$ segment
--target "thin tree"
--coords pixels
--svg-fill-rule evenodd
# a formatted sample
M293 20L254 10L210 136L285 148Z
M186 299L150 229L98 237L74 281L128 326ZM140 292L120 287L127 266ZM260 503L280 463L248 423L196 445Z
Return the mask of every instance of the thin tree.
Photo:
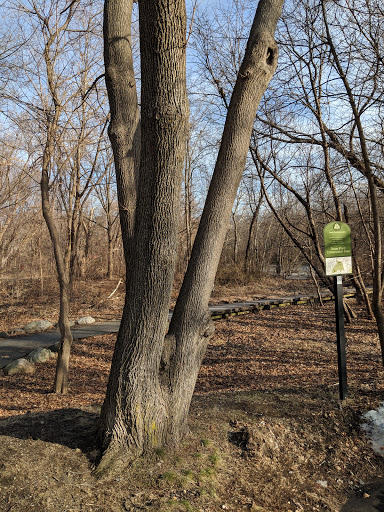
M29 144L34 152L34 168L40 166L40 182L42 213L48 228L54 254L60 293L60 306L59 325L61 336L54 386L54 392L66 394L68 387L68 371L72 337L69 321L69 309L71 274L70 270L75 266L82 226L82 210L85 206L92 187L96 183L95 172L98 157L101 149L106 116L100 120L100 116L91 122L95 109L86 102L83 97L92 73L96 51L88 45L88 39L95 22L92 16L85 16L77 0L67 6L52 0L40 5L33 0L26 0L17 4L18 13L23 20L23 29L30 35L30 45L23 50L21 78L12 83L8 100L13 102L14 110L9 116L15 125L24 128L28 125L24 118L29 117ZM61 227L62 218L57 212L59 204L65 212L67 229L63 237ZM76 60L74 52L76 48L82 49ZM29 116L23 116L22 111L27 111Z

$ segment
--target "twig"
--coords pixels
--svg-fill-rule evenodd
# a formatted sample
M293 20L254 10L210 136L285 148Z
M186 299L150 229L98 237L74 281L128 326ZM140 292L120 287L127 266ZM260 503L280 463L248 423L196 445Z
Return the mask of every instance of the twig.
M116 287L109 296L105 299L103 299L96 304L91 307L94 308L98 306L106 301L112 297L115 293L119 287L120 285L123 281L124 280L120 278L118 283Z

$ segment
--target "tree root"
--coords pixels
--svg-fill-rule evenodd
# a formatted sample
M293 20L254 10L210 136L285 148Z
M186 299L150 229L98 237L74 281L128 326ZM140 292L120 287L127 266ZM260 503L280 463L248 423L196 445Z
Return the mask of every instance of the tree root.
M93 472L93 475L99 480L109 480L123 474L132 464L136 458L137 460L138 454L135 454L127 448L117 447L113 448L109 446L102 456L97 466Z

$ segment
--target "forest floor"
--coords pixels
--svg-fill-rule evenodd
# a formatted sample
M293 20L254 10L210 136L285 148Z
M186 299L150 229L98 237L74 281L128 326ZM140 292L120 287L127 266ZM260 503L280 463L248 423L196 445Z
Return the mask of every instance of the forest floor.
M12 329L22 327L32 321L42 319L56 323L59 315L58 306L58 285L54 278L44 280L44 287L41 288L39 280L10 278L0 280L0 331L8 332ZM82 316L92 315L99 322L120 319L124 300L124 282L117 278L110 280L95 280L83 281L76 285L72 291L70 320L75 320ZM313 283L309 281L269 278L263 278L243 284L244 277L239 282L228 284L216 284L211 299L211 304L270 298L274 298L302 293L316 293ZM176 284L171 303L172 307L177 296L177 286ZM108 298L112 293L112 297Z
M333 303L323 306L294 306L218 321L200 372L190 412L190 433L178 451L158 450L154 458L137 460L128 472L119 478L96 480L92 471L99 455L94 433L105 390L115 336L109 335L79 340L74 344L70 372L70 392L65 397L51 394L55 365L54 360L37 366L34 375L0 377L0 512L139 511L265 511L339 511L351 493L367 482L384 475L384 459L374 453L360 428L362 413L378 406L384 399L384 374L374 322L365 318L361 309L359 319L346 326L349 395L342 405L338 398L337 362ZM220 290L221 300L245 299L258 296L237 288L235 292ZM13 310L15 324L21 325L34 316L26 307L22 318ZM277 296L275 290L260 290L258 297ZM293 294L299 291L297 283L288 283ZM108 314L99 308L100 318Z

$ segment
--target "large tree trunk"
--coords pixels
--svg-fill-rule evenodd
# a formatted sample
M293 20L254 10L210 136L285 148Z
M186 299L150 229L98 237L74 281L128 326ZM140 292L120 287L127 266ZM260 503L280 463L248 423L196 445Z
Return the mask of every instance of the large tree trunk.
M162 385L159 373L165 333L167 328L169 304L177 253L177 238L181 185L189 111L186 86L185 51L186 12L183 1L154 2L148 0L140 2L140 30L142 82L141 121L142 138L140 168L137 193L137 212L132 245L128 247L125 308L115 349L106 397L101 416L103 448L109 448L100 467L108 465L111 458L116 463L122 454L124 460L129 455L134 457L146 450L164 444L168 425L167 402L167 389ZM116 38L112 24L117 20L110 12L117 3L113 0L105 2L109 12L105 32L112 38ZM122 223L123 238L127 236L126 226ZM121 33L120 37L131 38L127 33ZM130 2L125 2L127 9L131 8ZM129 30L130 25L124 25L123 30ZM110 124L114 123L113 110ZM115 160L119 153L114 149ZM125 53L131 49L126 46Z
M208 341L213 332L208 304L233 204L244 167L252 128L259 102L276 68L277 62L277 47L273 37L283 0L260 0L244 58L232 97L216 166L183 284L167 335L168 310L177 253L177 239L181 185L187 133L188 113L185 60L185 32L186 18L184 0L140 0L139 4L142 77L141 126L141 160L133 244L130 250L131 258L127 263L127 290L126 301L113 359L106 397L101 413L101 434L104 453L98 471L125 466L131 458L160 446L177 444L187 430L187 418L193 390ZM108 0L106 4L110 6L117 0ZM109 25L114 20L110 10Z

